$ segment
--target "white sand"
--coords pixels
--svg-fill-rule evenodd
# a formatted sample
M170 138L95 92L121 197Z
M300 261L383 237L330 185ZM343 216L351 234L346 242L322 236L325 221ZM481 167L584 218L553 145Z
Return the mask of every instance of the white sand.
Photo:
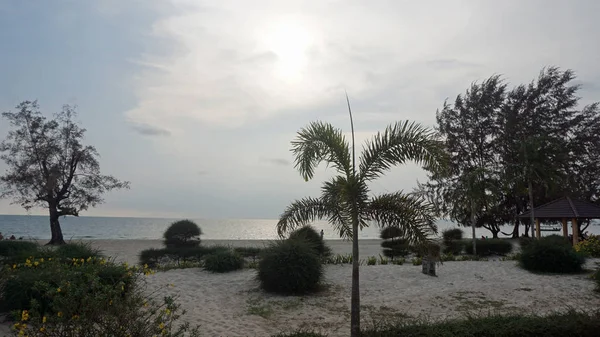
M420 267L409 265L361 266L361 299L363 326L367 327L375 322L398 319L405 317L439 319L450 317L458 317L471 313L477 314L523 312L546 313L557 310L599 308L600 298L594 291L594 283L585 275L538 275L522 270L512 261L483 261L479 262L447 262L438 267L438 278L422 275ZM278 332L306 328L321 330L331 336L347 336L349 332L349 321L351 270L350 265L326 267L326 278L327 290L314 296L288 297L269 295L261 291L255 279L256 270L247 270L223 274L215 274L198 269L174 270L155 274L147 277L149 289L159 289L157 296L171 295L178 297L178 301L187 312L183 319L193 324L199 324L205 336L268 336ZM117 255L119 260L134 263L139 250L151 247L160 247L160 241L133 240L129 241L94 241L94 244L110 255ZM363 256L378 255L380 251L378 240L369 240L362 244ZM349 243L338 242L329 242L336 253L349 253ZM588 262L588 268L593 268L597 260Z

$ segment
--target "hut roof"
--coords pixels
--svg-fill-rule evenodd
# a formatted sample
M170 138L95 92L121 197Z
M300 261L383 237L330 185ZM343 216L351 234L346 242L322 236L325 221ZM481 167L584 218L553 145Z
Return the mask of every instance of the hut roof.
M568 197L565 197L552 201L534 208L534 214L535 218L546 219L578 218L579 219L600 219L600 206L586 201L578 200L574 200ZM530 211L528 211L519 215L520 218L526 218L530 217Z

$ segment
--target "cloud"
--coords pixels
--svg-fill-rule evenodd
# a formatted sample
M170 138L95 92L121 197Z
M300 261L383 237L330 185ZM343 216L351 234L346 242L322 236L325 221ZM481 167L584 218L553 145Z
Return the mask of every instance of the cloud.
M275 165L282 166L290 166L291 164L292 163L288 160L283 158L261 158L261 161Z
M169 130L154 126L146 124L135 124L131 126L135 131L143 135L148 136L169 136L172 134Z

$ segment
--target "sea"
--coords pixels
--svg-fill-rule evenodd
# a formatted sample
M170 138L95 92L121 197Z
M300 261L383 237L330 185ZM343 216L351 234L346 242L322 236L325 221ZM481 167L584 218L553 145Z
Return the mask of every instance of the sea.
M164 232L169 225L178 219L119 217L93 217L82 216L61 218L60 222L65 239L124 239L161 239ZM200 227L203 233L200 238L210 240L269 240L278 238L276 229L277 219L189 219L196 222ZM48 216L24 215L0 215L0 232L7 239L11 234L18 238L45 240L50 239L50 231L49 220ZM311 225L319 231L323 230L325 239L332 240L341 239L338 235L326 221L316 221ZM365 228L359 234L359 239L379 239L380 228L374 224ZM449 221L441 220L438 223L439 234L445 229L458 227ZM477 228L475 235L479 238L483 236L491 237L491 232L483 228ZM600 225L591 225L588 229L589 233L600 234ZM471 238L471 228L463 228L465 238ZM503 231L512 233L512 227L504 226ZM558 234L563 232L543 232L543 235Z

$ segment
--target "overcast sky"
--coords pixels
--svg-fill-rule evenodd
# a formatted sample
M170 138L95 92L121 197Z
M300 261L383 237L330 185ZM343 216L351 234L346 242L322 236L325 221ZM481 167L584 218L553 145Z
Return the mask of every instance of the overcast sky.
M349 131L344 93L346 89L353 105L358 142L395 121L408 119L434 126L436 109L475 82L497 73L513 84L532 81L544 66L555 65L576 70L584 103L600 99L600 30L597 19L600 12L600 1L402 1L390 0L354 1L228 0L210 1L188 0L6 1L0 2L0 111L12 110L20 101L38 99L43 111L50 114L59 110L63 104L77 104L81 123L88 129L86 141L100 150L102 171L131 182L132 189L107 194L106 203L86 215L227 218L277 218L285 206L294 199L319 193L320 182L332 174L322 166L313 182L304 182L293 168L290 143L298 129L319 118ZM395 169L371 186L374 193L397 190L411 190L426 174L414 164ZM0 214L27 214L21 208L0 200ZM6 137L6 121L0 121L0 138ZM34 214L46 214L44 210L34 210Z

